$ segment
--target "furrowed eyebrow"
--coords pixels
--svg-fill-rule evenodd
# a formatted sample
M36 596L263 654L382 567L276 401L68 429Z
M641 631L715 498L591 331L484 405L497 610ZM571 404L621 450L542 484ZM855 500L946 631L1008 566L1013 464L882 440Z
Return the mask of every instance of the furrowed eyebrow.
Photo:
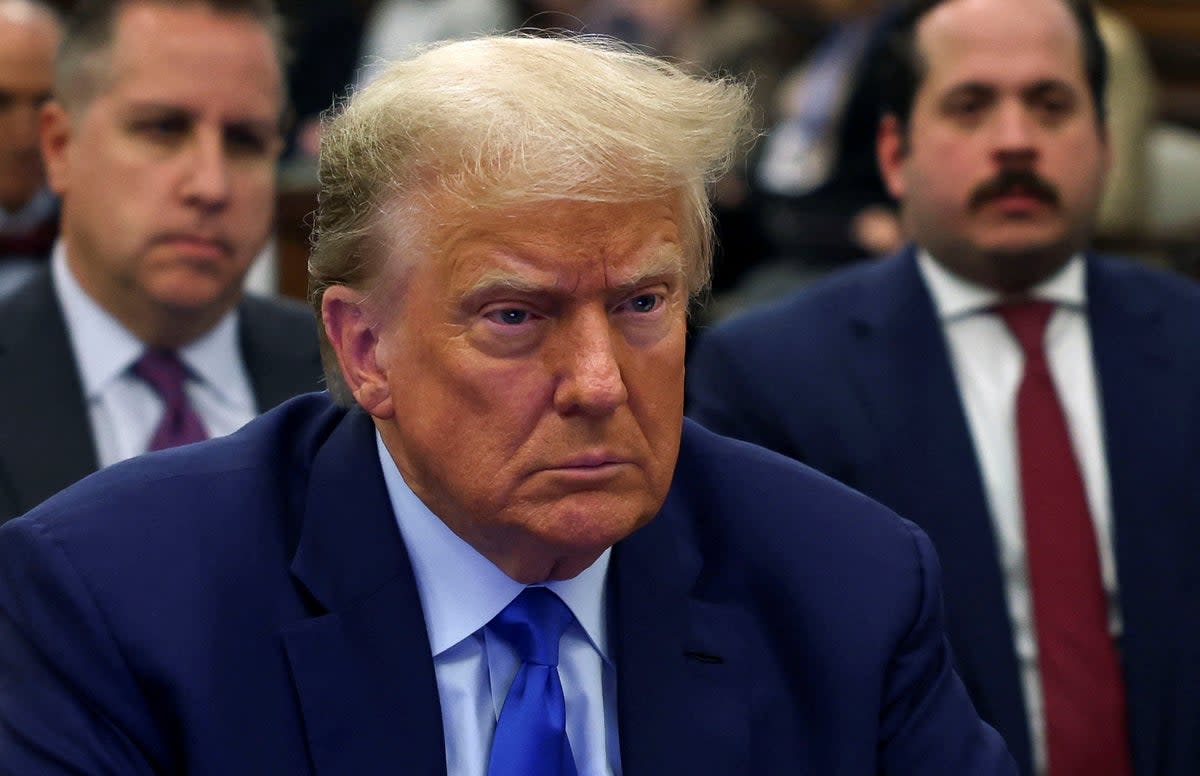
M506 292L522 295L554 294L555 290L554 285L542 283L505 270L493 270L483 274L463 292L463 298L472 299L482 295L500 292ZM652 259L650 264L636 274L615 284L612 289L614 293L627 293L653 282L659 282L668 278L682 276L684 263L682 256L678 251L663 251Z
M684 259L681 253L675 250L663 250L653 257L649 265L635 275L621 281L613 286L614 293L621 294L628 293L655 282L661 282L669 278L682 278L684 274Z
M529 295L546 292L547 288L544 284L533 281L508 272L496 271L490 271L478 278L470 287L465 290L464 297L470 298L489 293L501 291Z

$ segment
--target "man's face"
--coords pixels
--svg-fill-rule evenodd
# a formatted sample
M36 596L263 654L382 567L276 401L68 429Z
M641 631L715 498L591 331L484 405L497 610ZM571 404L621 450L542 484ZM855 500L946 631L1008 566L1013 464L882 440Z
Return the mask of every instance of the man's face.
M144 340L157 338L161 322L175 318L199 324L201 334L238 300L243 274L266 241L273 216L275 163L280 144L278 126L282 91L281 76L267 30L247 16L214 13L201 6L164 7L134 2L118 15L106 81L102 77L97 93L88 103L70 107L70 115L52 103L43 115L43 137L51 183L63 198L63 232L71 268L89 293Z
M371 365L366 378L347 376L358 401L374 415L388 448L411 488L450 528L515 579L527 582L574 576L604 550L650 520L662 505L673 475L681 433L687 293L678 213L674 197L655 201L612 204L560 201L530 207L478 213L436 231L428 259L376 291L388 309L371 332Z
M914 239L951 270L971 280L1007 291L1019 291L1049 275L1085 245L1109 164L1105 133L1098 126L1084 68L1081 32L1062 0L953 0L932 10L917 26L917 44L927 64L927 74L916 95L909 127L905 131L889 116L880 132L880 162L889 189L902 203L905 221Z
M0 2L0 207L10 212L20 210L40 189L45 181L38 144L37 115L42 104L50 97L53 79L53 62L60 35L56 22L45 12L24 4Z

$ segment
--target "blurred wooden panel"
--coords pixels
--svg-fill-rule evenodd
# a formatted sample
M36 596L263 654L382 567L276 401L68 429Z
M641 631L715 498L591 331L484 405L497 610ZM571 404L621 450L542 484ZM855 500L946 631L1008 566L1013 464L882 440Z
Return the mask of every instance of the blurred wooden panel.
M302 300L307 296L307 266L312 217L317 203L317 188L314 176L285 173L281 177L277 201L276 222L279 265L278 269L279 289L281 294Z

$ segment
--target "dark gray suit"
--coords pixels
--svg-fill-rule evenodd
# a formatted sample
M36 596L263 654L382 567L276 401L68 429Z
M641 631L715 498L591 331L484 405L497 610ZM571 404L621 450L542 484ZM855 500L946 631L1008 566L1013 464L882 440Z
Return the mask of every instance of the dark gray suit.
M53 288L48 267L0 301L0 437L0 524L25 512L53 494L98 469L98 458L85 402L81 377L73 354L63 314ZM240 304L239 345L260 413L295 395L322 388L320 359L313 317L307 307L294 301L246 297Z

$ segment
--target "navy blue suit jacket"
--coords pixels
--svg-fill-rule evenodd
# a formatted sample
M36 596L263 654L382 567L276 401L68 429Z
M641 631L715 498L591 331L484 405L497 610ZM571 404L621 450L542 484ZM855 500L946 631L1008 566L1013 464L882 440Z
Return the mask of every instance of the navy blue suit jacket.
M92 476L0 529L0 773L235 774L442 774L446 765L434 668L414 577L381 477L371 418L314 394L288 402L229 437L125 462ZM942 626L939 567L926 535L872 501L780 455L714 435L688 423L673 488L658 517L614 548L609 576L622 762L625 774L813 774L1015 774L1015 768L998 735L979 720L952 666Z
M1031 748L996 543L973 445L936 311L911 251L840 273L781 302L702 333L688 367L689 415L717 431L764 445L809 464L891 507L929 532L945 568L948 630L962 676L982 716L1001 731L1026 775L1032 772ZM1086 277L1088 312L1101 404L1115 526L1115 551L1124 624L1122 647L1136 773L1146 776L1194 776L1200 773L1200 285L1120 260L1088 257Z

